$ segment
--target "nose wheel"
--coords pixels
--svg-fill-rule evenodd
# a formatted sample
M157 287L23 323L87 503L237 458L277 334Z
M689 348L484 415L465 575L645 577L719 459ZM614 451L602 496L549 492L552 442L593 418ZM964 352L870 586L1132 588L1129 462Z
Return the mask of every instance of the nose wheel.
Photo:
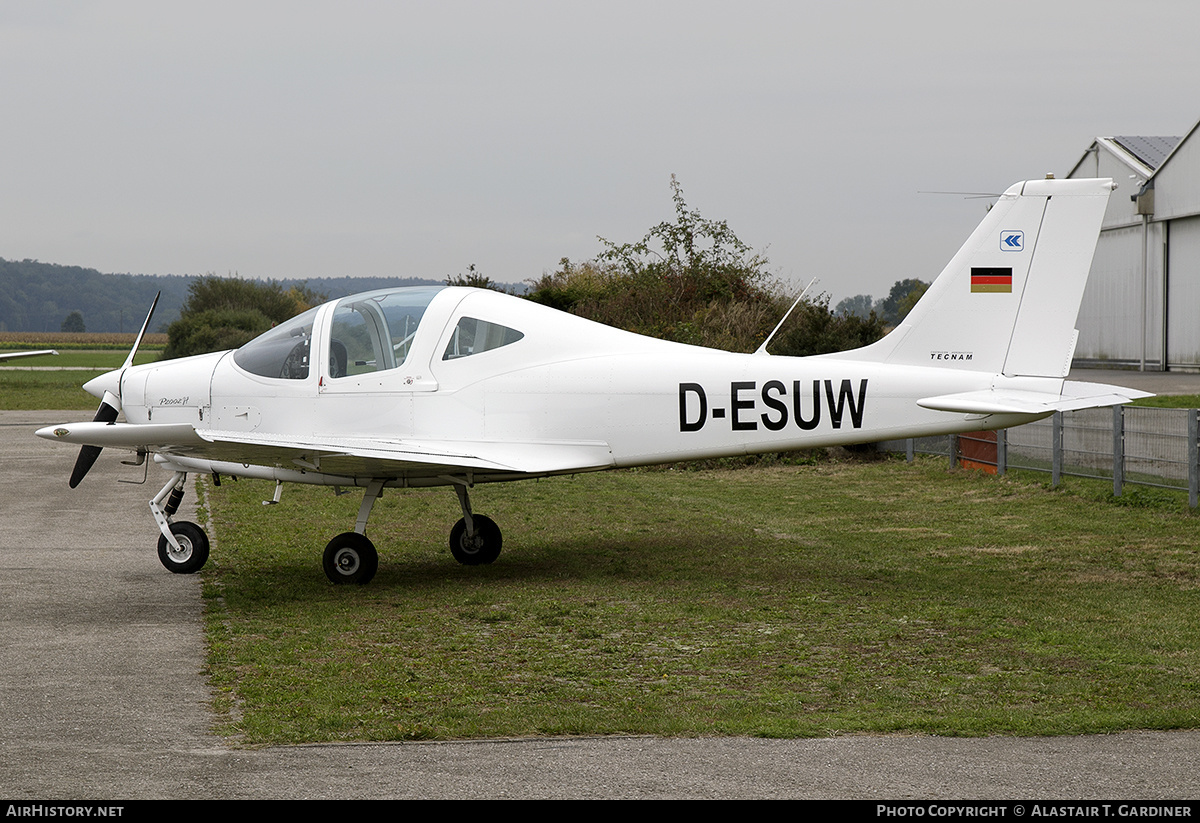
M178 521L170 524L170 529L177 545L172 545L165 536L160 535L158 543L158 555L163 566L174 574L190 574L199 571L205 564L209 555L209 540L203 529L196 524L188 521Z

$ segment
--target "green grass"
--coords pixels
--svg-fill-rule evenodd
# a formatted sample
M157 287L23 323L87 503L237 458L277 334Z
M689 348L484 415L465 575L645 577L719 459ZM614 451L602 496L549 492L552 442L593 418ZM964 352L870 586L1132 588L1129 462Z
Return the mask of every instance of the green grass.
M94 410L99 401L82 390L81 386L93 377L121 366L128 352L123 351L88 350L84 351L65 351L56 356L51 355L10 361L1 365L15 368L0 368L0 408L20 410L61 409ZM140 350L134 360L136 364L156 362L162 351ZM35 370L28 367L43 367Z
M82 349L78 350L61 350L58 355L46 355L7 361L3 365L21 368L35 367L42 368L78 368L82 367L111 370L120 367L128 354L128 346L123 350ZM154 362L160 359L162 351L142 347L135 357L135 364Z
M1152 397L1138 399L1128 405L1165 408L1200 408L1200 395L1157 395Z
M107 369L100 369L93 371L46 371L0 370L0 408L14 410L58 409L95 411L99 401L82 390L81 386L88 380L103 373Z
M1069 483L1060 490L968 472L947 472L939 459L909 465L896 461L714 471L630 471L482 487L473 492L474 508L495 518L505 532L505 551L492 567L461 568L450 558L445 536L459 513L451 491L388 492L375 508L369 533L380 549L380 574L366 587L333 587L320 570L320 551L332 535L352 527L360 496L290 486L279 506L263 508L272 486L247 480L207 490L217 538L205 578L210 674L221 733L249 744L590 734L817 736L841 733L1056 734L1200 726L1200 601L1196 520L1179 496L1131 505L1103 493L1103 484Z
M84 367L109 370L119 368L123 363L128 354L128 348L121 350L62 350L57 356L53 355L10 361L7 365L22 366L34 366L54 368L69 368ZM140 349L134 359L135 364L153 363L161 358L162 350Z

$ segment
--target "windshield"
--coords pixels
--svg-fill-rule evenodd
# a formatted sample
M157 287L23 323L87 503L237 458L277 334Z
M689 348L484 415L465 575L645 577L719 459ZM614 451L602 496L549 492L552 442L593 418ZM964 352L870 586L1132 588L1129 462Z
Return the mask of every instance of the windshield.
M238 349L233 356L236 364L250 373L265 377L288 379L305 379L309 376L312 329L317 310L315 308L301 314L261 335Z

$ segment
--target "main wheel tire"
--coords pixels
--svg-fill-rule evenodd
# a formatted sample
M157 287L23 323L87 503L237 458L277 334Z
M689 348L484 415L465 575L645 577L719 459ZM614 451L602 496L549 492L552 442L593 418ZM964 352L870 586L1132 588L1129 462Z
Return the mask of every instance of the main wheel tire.
M328 579L335 584L367 584L374 576L378 567L378 555L373 543L364 535L354 532L347 532L338 535L329 542L324 552L323 567Z
M493 520L483 515L473 515L476 535L468 537L465 519L460 519L452 529L449 542L452 554L459 563L466 565L481 565L493 563L502 551L502 532Z
M160 535L158 543L158 555L163 566L174 574L190 574L199 571L205 564L209 555L209 540L203 529L196 524L188 521L178 521L170 524L170 530L179 544L178 550L173 547L164 535Z

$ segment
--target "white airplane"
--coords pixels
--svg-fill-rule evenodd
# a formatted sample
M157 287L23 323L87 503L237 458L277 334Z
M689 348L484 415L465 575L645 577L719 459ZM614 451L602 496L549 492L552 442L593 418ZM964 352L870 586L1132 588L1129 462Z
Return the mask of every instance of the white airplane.
M1066 381L1077 334L1074 323L1112 183L1106 179L1046 180L1019 183L1007 190L904 321L881 341L857 350L804 358L732 353L646 338L497 292L458 287L398 288L350 296L307 311L236 350L132 367L133 351L122 368L89 381L83 388L102 399L95 421L47 427L36 432L43 438L83 445L70 485L76 487L104 446L133 450L173 473L149 505L160 530L159 559L174 573L196 572L208 558L208 538L197 524L172 519L189 473L256 478L287 482L365 489L354 530L334 537L324 551L324 571L334 583L367 583L377 570L377 551L365 534L373 504L387 488L452 486L464 514L449 534L451 551L461 564L491 563L501 552L501 531L489 517L473 513L468 490L485 483L688 460L1010 427L1066 410L1121 404L1147 393L1112 386Z
M58 351L50 349L51 350L42 350L15 352L0 352L0 362L21 358L48 355L57 355Z

